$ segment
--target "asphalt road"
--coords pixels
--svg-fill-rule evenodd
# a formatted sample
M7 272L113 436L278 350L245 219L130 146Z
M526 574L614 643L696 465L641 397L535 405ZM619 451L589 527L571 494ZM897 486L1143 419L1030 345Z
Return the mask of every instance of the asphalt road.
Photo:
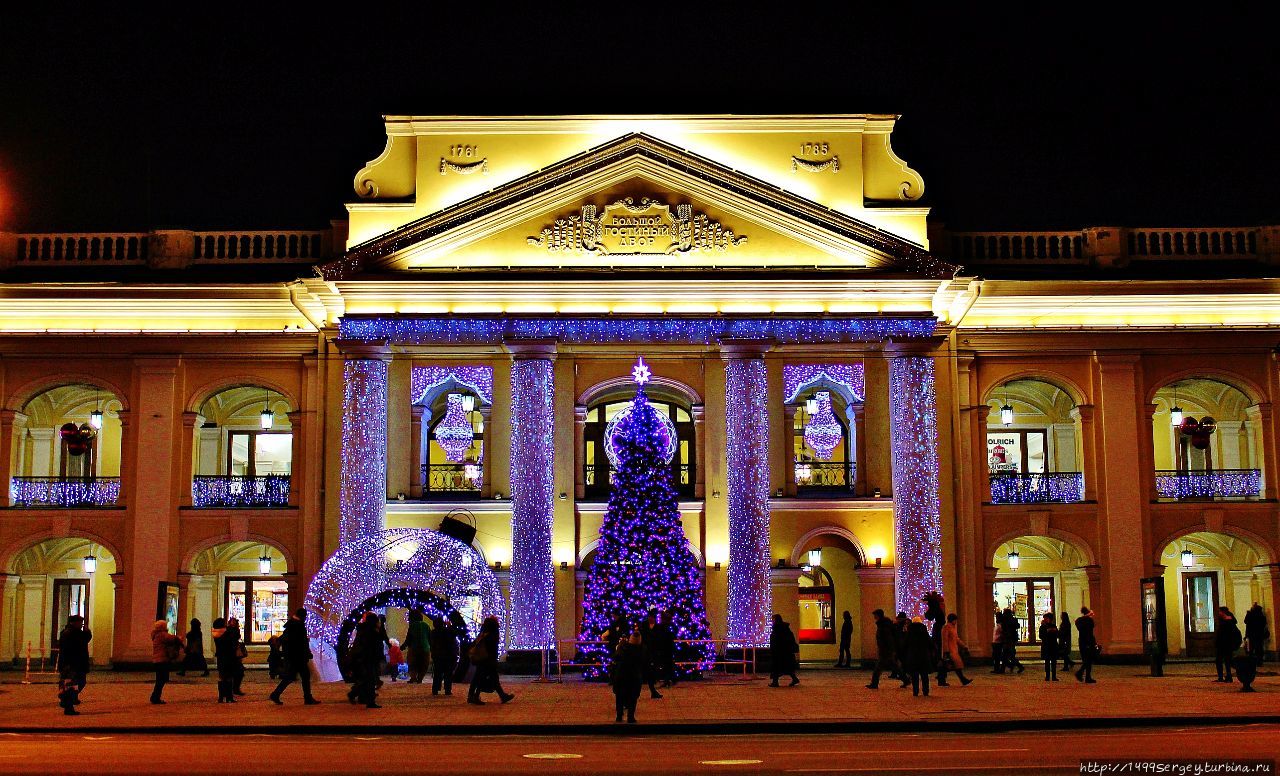
M548 774L716 774L965 773L1078 774L1084 758L1275 758L1280 755L1280 725L1253 725L1230 727L1154 728L977 734L923 734L787 736L605 736L544 738L526 736L416 737L365 735L268 736L112 735L5 735L0 738L0 773L9 774L287 774Z

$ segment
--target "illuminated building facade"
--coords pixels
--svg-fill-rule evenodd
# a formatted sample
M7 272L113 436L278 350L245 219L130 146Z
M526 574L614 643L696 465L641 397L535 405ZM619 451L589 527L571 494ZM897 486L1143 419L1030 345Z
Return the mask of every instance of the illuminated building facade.
M498 613L509 650L533 650L574 638L609 489L608 424L635 394L630 372L641 355L653 373L646 392L675 430L671 467L691 548L705 568L706 606L718 647L767 642L767 617L777 611L798 627L804 659L834 659L841 611L855 615L854 656L872 655L871 609L918 611L923 594L941 588L976 651L986 651L993 603L1024 618L1094 606L1106 655L1141 655L1145 607L1164 602L1170 652L1197 654L1211 644L1214 606L1274 608L1277 590L1277 428L1271 400L1280 390L1280 284L1268 278L1280 256L1277 227L930 233L922 177L892 152L893 115L727 117L387 118L387 149L358 173L347 220L317 231L0 234L0 479L0 656L44 655L71 611L90 616L95 660L126 664L150 659L149 625L160 612L179 622L236 614L256 652L295 605L314 610L321 640L338 638L350 613L392 590L414 589L469 624ZM436 532L449 514L476 536L462 545Z

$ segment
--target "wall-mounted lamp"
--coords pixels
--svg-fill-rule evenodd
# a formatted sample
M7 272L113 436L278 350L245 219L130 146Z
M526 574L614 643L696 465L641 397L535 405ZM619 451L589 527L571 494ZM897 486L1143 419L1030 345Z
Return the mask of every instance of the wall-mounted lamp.
M560 561L560 570L565 571L569 569L569 565L568 561Z
M495 560L493 563L493 571L499 571L502 569L503 563L499 560Z
M1184 548L1181 553L1181 565L1185 568L1189 568L1193 567L1195 563L1194 554L1189 548Z
M712 494L712 498L716 499L720 498L720 491L716 490L713 490Z
M567 493L561 492L559 495L559 500L563 500L561 501L567 500Z
M501 492L499 491L495 491L494 494L494 500L502 500L503 497Z
M882 557L874 557L874 564L876 568L882 568Z
M1017 570L1020 566L1020 554L1015 550L1008 552L1007 559L1010 570Z
M782 557L783 558L778 558L777 563L777 568L781 569L787 567L786 558Z

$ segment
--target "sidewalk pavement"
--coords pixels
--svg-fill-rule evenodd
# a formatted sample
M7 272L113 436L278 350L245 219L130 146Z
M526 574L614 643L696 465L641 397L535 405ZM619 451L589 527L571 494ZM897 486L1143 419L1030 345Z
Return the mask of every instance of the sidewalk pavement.
M1041 665L1029 663L1024 675L993 675L987 667L974 667L970 686L934 687L931 697L915 697L895 681L882 679L879 690L866 689L870 674L866 670L802 669L800 686L771 688L765 675L752 679L719 676L662 690L664 698L652 701L644 692L637 711L640 725L613 725L613 697L607 685L568 678L562 683L542 683L521 677L504 677L504 686L518 697L504 706L491 694L483 707L465 704L466 685L455 687L453 697L432 697L429 685L385 684L379 696L380 710L347 704L347 684L316 684L320 706L304 706L297 684L286 690L284 707L266 700L273 685L263 671L251 671L243 687L247 694L234 705L217 705L215 678L176 677L165 690L166 706L150 705L150 675L101 672L90 674L79 716L66 717L57 705L53 683L17 684L20 674L0 675L0 733L30 732L313 733L360 731L384 734L583 734L616 732L707 733L787 733L1035 729L1280 722L1280 677L1259 676L1253 695L1240 692L1240 684L1216 684L1212 666L1195 664L1168 666L1165 678L1152 678L1144 666L1101 666L1095 670L1096 685L1081 684L1065 671L1057 683L1044 683Z

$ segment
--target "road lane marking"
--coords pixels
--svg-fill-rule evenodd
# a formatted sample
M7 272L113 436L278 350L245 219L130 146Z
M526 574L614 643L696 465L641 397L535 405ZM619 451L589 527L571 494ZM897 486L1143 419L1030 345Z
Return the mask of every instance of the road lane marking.
M584 755L572 753L528 753L522 755L523 758L532 759L558 760L565 759L581 759Z
M381 736L374 737L362 736L356 736L354 740L363 741L376 741L383 740Z
M113 736L84 736L83 739L91 741L100 741L109 740L113 738Z
M1020 765L976 765L912 766L899 768L879 766L850 768L821 768L793 769L785 772L790 773L856 773L861 772L884 773L914 773L924 771L935 771L954 772L967 771L986 772L1000 770L1015 770L1026 772L1066 770L1070 772L1075 772L1076 766L1059 766L1018 764Z
M727 766L750 765L762 763L764 761L757 759L728 759L724 760L712 760L700 761L699 764L704 765Z
M938 753L940 749L912 750L897 750L874 748L855 750L816 750L806 751L772 752L771 755L812 755L883 754L897 754ZM948 753L1006 752L1029 752L1030 748L995 748L961 749L947 748L941 751Z

